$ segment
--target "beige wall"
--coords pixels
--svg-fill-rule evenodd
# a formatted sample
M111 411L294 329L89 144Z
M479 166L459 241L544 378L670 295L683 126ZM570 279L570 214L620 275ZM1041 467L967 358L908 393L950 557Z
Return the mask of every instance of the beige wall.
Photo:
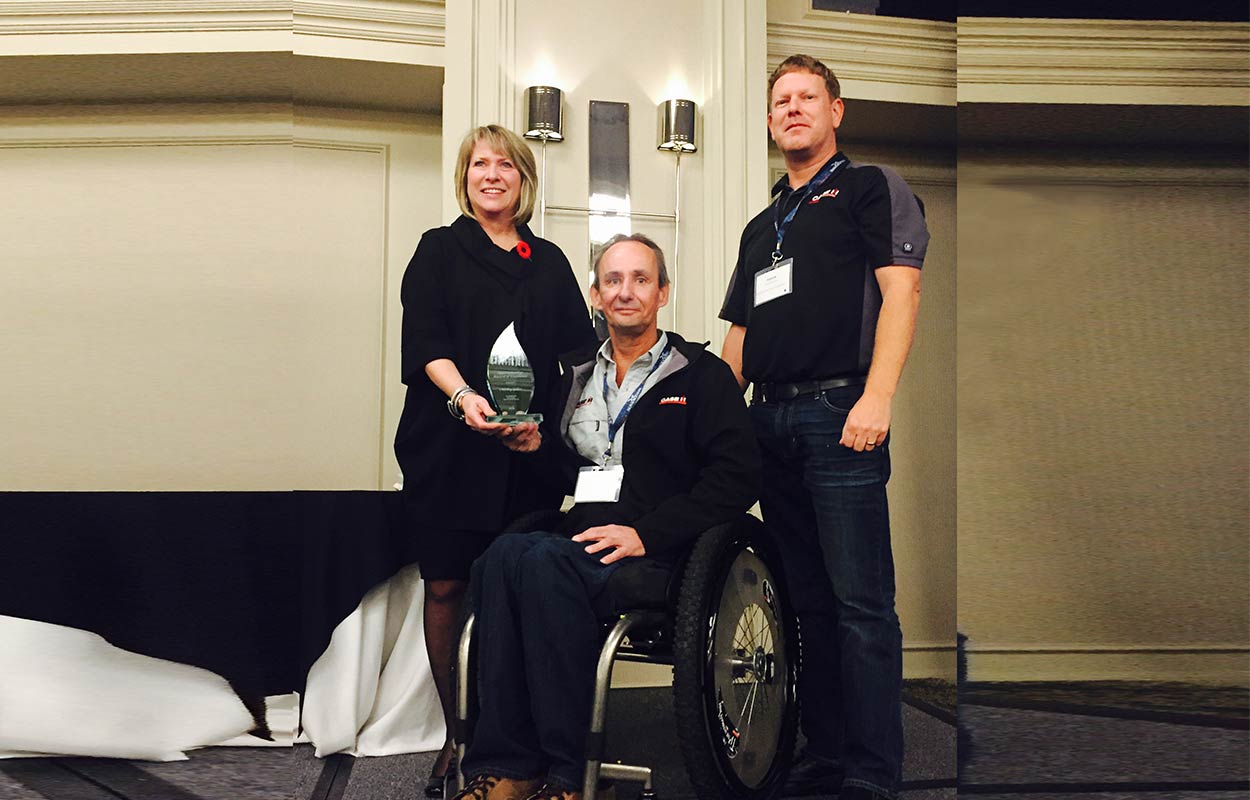
M0 461L0 487L22 490L211 490L378 489L395 480L389 446L398 412L392 372L398 358L392 290L420 231L439 222L418 201L438 193L440 132L436 120L368 116L301 124L293 150L291 106L204 104L6 108L0 118L0 168L16 204L0 221L7 263L0 275L0 313L12 333L5 343L6 380L0 386L0 413L6 421L6 457Z
M389 489L400 477L392 446L405 392L400 379L400 281L422 232L444 223L436 199L444 189L440 165L441 123L437 116L297 106L295 121L296 151L309 214L300 218L297 249L301 256L336 276L336 282L317 294L326 320L346 327L336 339L332 357L323 360L318 386L352 383L336 391L369 392L369 402L326 419L337 420L333 428L358 428L359 446L369 452L368 470L350 484L332 488ZM349 298L359 298L354 315L348 304Z
M959 164L959 625L969 638L972 679L1130 678L1245 682L1248 625L1247 388L1247 265L1250 261L1246 173L1243 157L1129 154L1037 148L1004 151L963 148Z
M290 220L289 106L124 108L104 107L5 109L0 120L0 164L11 198L22 198L0 220L7 264L0 274L0 312L13 336L5 342L6 359L16 365L0 388L0 412L7 425L6 458L0 461L0 484L8 489L41 490L285 488L303 446L298 418L285 414L289 388L283 350L308 330L295 326L275 327L294 268L282 235Z

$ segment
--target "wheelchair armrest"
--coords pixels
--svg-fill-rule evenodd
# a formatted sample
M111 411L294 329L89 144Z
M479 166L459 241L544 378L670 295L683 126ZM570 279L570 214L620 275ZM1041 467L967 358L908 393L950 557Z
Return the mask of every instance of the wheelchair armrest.
M565 515L558 509L546 509L525 514L507 526L501 533L526 533L538 531L545 531L554 532L558 530Z

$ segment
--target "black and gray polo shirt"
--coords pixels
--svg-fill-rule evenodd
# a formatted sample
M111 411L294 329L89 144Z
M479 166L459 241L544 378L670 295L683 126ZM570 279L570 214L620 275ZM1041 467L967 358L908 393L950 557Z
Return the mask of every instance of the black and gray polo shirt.
M791 190L784 176L773 188L775 201L747 224L742 235L738 258L719 318L747 328L743 354L743 376L751 382L791 382L866 374L871 362L881 295L875 275L876 268L894 265L922 268L929 237L921 203L901 177L889 168L847 162L821 185ZM786 232L781 248L782 258L793 258L791 293L756 306L754 301L755 273L770 267L776 240L775 222L798 204L798 209ZM826 165L845 157L840 151Z

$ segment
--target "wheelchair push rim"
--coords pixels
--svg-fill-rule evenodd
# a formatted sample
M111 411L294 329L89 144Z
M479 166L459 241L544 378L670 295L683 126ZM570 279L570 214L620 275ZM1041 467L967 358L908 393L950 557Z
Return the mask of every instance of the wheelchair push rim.
M780 629L781 625L775 578L755 552L748 548L739 552L726 571L719 607L709 618L709 635L705 659L708 712L714 724L712 733L727 768L746 789L756 789L766 781L778 748L788 700L786 681L789 655Z
M700 570L703 596L700 604L687 597L686 610L688 620L698 605L697 687L703 720L702 749L685 743L688 770L701 798L768 798L777 795L793 750L797 724L796 692L798 647L797 626L787 608L770 552L750 532L739 528L710 543ZM687 679L683 690L688 698L695 689ZM706 776L698 781L696 772Z

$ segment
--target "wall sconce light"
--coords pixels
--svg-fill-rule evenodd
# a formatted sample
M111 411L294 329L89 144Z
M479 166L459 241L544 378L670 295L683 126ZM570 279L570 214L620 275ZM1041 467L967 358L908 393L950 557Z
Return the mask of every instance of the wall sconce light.
M525 96L527 109L525 138L540 140L539 220L540 226L539 236L545 236L546 201L545 154L547 141L563 141L563 121L562 106L563 94L560 89L548 86L533 86L526 89Z
M527 110L525 138L547 141L563 141L562 124L562 106L563 92L558 88L546 86L533 86L526 89L525 93Z
M697 152L696 131L696 118L697 106L693 101L681 99L670 99L659 105L659 131L657 149L672 152L676 154L675 175L674 210L673 217L675 230L673 251L671 261L672 273L675 278L680 262L680 164L682 155ZM670 302L675 328L677 324L678 307L675 283L670 283Z
M697 105L692 101L681 99L671 99L659 105L659 136L658 149L683 153L693 153L697 151L697 144L695 140L695 129Z

